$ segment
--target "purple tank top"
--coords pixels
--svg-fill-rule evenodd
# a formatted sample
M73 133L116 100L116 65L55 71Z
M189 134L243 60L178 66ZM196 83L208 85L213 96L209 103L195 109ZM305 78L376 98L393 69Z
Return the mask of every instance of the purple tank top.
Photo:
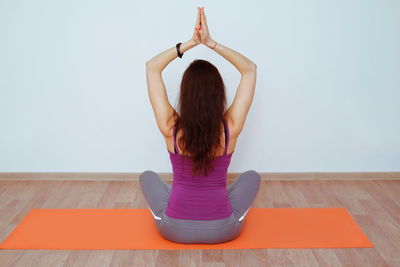
M229 127L224 120L225 134L226 138L224 154L214 159L214 170L207 170L207 176L200 174L194 177L191 176L191 171L192 163L190 157L179 154L176 143L176 128L174 125L173 133L175 154L169 151L173 172L173 182L167 207L165 212L168 217L180 219L199 220L214 220L229 217L232 213L231 205L228 199L228 195L226 185L227 171L233 152L227 155L227 149L229 142ZM181 161L183 156L183 165Z

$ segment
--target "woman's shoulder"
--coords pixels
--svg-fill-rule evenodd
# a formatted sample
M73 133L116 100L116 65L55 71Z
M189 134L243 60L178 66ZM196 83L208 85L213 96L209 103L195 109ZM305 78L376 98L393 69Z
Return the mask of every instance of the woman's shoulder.
M238 130L235 127L234 121L233 121L231 116L230 115L228 111L224 114L224 120L226 123L229 130L230 138L232 138L232 139L237 137Z

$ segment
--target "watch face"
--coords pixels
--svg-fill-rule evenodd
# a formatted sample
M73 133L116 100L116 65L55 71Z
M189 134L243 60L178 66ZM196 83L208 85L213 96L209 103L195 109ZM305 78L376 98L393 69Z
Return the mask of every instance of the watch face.
M180 47L181 43L178 43L176 46L178 55L181 59L182 57L183 54L180 52Z

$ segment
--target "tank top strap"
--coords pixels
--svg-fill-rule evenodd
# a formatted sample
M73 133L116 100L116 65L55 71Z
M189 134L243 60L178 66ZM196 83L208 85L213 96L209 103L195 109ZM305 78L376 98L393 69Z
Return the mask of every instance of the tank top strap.
M174 124L173 132L173 136L174 144L175 154L179 154L179 152L177 148L176 139L176 127Z
M225 142L225 146L224 155L228 154L227 153L227 151L229 143L229 127L226 121L224 119L223 121L225 129L225 137L226 135Z

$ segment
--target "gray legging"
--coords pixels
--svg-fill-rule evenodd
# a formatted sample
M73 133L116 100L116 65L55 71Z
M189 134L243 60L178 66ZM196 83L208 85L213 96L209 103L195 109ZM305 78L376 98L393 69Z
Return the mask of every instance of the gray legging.
M158 230L161 235L168 240L178 243L221 243L229 241L235 238L240 234L243 227L245 217L258 192L260 184L260 176L255 170L249 170L239 175L233 183L227 187L228 197L232 210L232 214L227 218L212 220L198 220L178 219L169 217L164 213L167 206L172 186L164 181L158 174L150 170L146 170L140 176L140 185L148 206L153 216Z

